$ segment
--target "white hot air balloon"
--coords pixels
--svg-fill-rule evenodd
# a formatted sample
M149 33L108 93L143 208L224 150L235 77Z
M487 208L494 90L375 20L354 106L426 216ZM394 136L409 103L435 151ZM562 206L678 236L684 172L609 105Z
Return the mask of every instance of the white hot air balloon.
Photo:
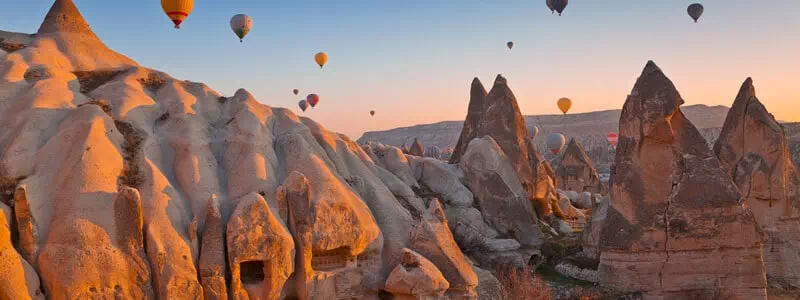
M235 34L240 38L241 43L243 39L249 32L251 30L253 21L248 15L242 14L237 14L232 17L230 21L230 25Z
M564 146L566 142L564 135L557 133L552 133L547 137L546 142L547 146L551 151L554 155L558 155L560 153Z

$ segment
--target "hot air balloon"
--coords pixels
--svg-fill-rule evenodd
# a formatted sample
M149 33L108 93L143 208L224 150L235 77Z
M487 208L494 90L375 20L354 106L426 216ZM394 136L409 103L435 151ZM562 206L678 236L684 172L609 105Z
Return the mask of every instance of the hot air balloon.
M704 12L704 8L702 4L699 3L695 3L688 6L687 11L690 16L694 21L696 23L703 13Z
M555 10L553 6L553 0L546 0L546 4L547 6L551 11L551 13L554 13Z
M558 155L564 146L566 142L566 141L565 137L561 134L557 133L552 133L547 137L546 141L546 145L551 151L554 155Z
M194 2L193 0L161 0L161 5L163 10L167 15L173 22L175 26L175 28L179 29L181 24L192 11Z
M560 17L562 13L566 7L568 3L568 0L552 0L551 3L553 9L559 13L559 15Z
M293 89L293 93L294 95L298 95L299 91L298 89Z
M320 52L315 55L315 60L316 62L320 67L321 68L325 65L328 59L328 55L323 52Z
M537 137L539 132L539 128L538 126L534 126L531 133L531 140L533 140Z
M236 35L240 38L240 42L242 42L243 38L248 34L251 29L252 25L252 19L248 15L242 14L237 14L232 17L230 21L230 26Z
M568 98L564 97L562 98L561 98L557 101L557 105L562 112L564 114L566 114L568 112L572 105L572 100Z
M302 111L305 112L308 106L308 102L304 99L302 100L300 100L298 104Z
M612 132L607 135L607 139L608 141L615 150L618 142L618 135L619 134Z
M375 111L373 110L371 110L370 113L371 116L374 116L375 115Z
M514 42L513 41L509 41L508 43L507 41L507 47L510 49L512 49L514 45Z
M306 101L309 103L312 108L316 106L318 103L320 99L320 98L318 95L314 94L310 94L306 97Z

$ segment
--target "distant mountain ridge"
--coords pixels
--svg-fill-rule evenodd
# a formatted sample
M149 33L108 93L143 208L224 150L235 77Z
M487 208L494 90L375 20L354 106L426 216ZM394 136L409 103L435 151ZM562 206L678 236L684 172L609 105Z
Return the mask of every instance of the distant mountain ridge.
M535 143L538 149L546 158L550 159L554 157L546 148L544 142L546 136L552 132L564 133L568 139L575 138L585 149L587 153L594 162L599 172L603 173L608 172L613 161L614 153L606 141L606 134L618 131L618 125L621 109L562 115L534 115L524 116L530 134L534 126L538 126L540 130ZM454 147L457 141L463 125L463 121L443 121L435 123L396 128L391 130L366 132L358 140L359 144L373 141L395 146L410 145L416 137L426 147L437 146L443 149ZM728 113L729 107L720 105L712 106L699 104L682 106L682 111L701 132L709 144L713 144L717 137ZM800 162L800 123L783 123L795 163Z
M541 137L553 132L562 132L569 137L580 136L589 134L594 135L604 135L611 131L616 133L621 109L562 115L534 115L524 116L530 133L534 125L540 128L539 136ZM443 121L437 123L416 125L407 127L402 127L384 131L374 131L366 132L357 140L361 143L369 141L375 141L390 145L397 145L410 144L417 136L425 147L436 146L443 148L453 147L457 141L458 137L463 125L463 121ZM707 128L720 127L724 121L729 108L724 106L708 106L700 104L682 107L683 111L692 122L699 128Z

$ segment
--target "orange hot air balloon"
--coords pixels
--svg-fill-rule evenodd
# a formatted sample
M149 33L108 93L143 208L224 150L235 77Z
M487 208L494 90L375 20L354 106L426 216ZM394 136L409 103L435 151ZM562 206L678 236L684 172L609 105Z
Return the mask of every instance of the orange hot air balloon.
M565 98L561 98L557 101L557 105L562 112L564 114L566 114L568 112L572 105L572 100L568 98L564 97Z
M315 55L315 60L316 62L320 67L321 68L327 63L328 57L324 52L320 52Z
M181 24L186 18L192 12L194 4L194 0L161 0L161 4L162 8L167 15L173 22L175 24L175 28L179 29Z
M607 135L607 140L615 150L618 142L618 134L613 132L612 132Z

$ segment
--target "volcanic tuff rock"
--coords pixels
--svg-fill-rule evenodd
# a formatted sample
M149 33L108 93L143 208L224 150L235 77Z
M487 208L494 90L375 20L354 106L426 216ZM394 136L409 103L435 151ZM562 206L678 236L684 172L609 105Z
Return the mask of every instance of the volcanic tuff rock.
M451 165L459 162L462 155L466 152L468 145L474 138L478 136L478 130L481 125L485 111L485 106L487 91L477 77L473 79L471 84L470 95L468 106L468 111L459 137L450 160Z
M416 156L424 156L425 149L417 137L415 139L411 147L408 152L408 154Z
M599 246L601 237L600 234L607 216L608 209L610 205L610 197L607 195L601 198L598 203L593 204L591 216L584 229L582 235L582 252L589 258L596 261L599 260L600 256Z
M593 165L592 161L586 154L582 146L572 137L567 145L562 154L552 164L558 185L558 188L567 191L600 193L603 192L603 186L598 174Z
M386 291L395 294L395 299L418 299L424 297L439 297L449 288L449 284L439 270L428 260L419 254L409 249L403 249L403 259L390 274L386 284Z
M437 185L435 177L445 173L450 186L440 189L454 202L472 203L472 194L458 182L460 178L444 166L425 163L425 174L412 172L412 163L396 147L368 153L347 137L328 131L314 121L296 116L290 110L263 105L244 89L226 98L201 83L179 80L143 66L107 48L92 32L70 0L57 0L36 35L0 32L4 46L14 42L14 51L0 50L0 166L0 181L4 182L2 203L13 203L13 219L3 210L11 232L19 235L17 256L0 231L0 254L9 256L0 265L0 286L11 281L16 289L0 288L0 298L38 298L39 277L46 297L84 298L99 297L194 299L201 297L223 299L227 294L235 298L297 296L322 298L367 297L376 295L402 258L403 249L413 249L432 262L452 285L449 294L474 294L476 275L455 242L439 207L435 218L430 216L422 199L415 193L420 181Z
M673 84L653 62L648 62L625 103L620 120L620 142L617 149L616 165L612 174L611 203L601 232L599 276L602 284L625 290L642 291L649 297L686 298L700 294L717 296L724 299L766 299L766 279L761 251L764 236L751 212L742 206L742 197L735 185L692 123L686 119L679 106L684 102Z
M14 248L12 241L12 209L0 202L0 292L0 298L9 299L44 299L44 295L40 289L40 281L34 269Z
M481 138L473 139L461 159L460 166L464 172L467 185L474 194L484 218L502 236L513 236L524 246L537 246L542 244L541 233L538 228L536 214L519 180L513 167L499 145L488 135Z
M534 179L529 160L529 140L524 120L521 114L516 99L503 76L498 75L490 92L484 97L479 97L481 87L478 80L473 81L471 101L476 101L475 106L470 102L470 110L477 109L481 106L482 113L469 112L464 124L477 124L477 127L467 127L462 134L461 141L468 146L473 139L487 135L491 136L507 156L521 183L528 195L534 194ZM468 147L456 147L450 163L459 163Z
M743 84L730 110L714 149L721 163L731 176L743 195L747 206L753 213L758 223L769 237L764 247L764 257L768 278L780 281L800 288L800 242L800 174L791 159L787 139L783 128L766 109L756 96L752 81L749 77Z

